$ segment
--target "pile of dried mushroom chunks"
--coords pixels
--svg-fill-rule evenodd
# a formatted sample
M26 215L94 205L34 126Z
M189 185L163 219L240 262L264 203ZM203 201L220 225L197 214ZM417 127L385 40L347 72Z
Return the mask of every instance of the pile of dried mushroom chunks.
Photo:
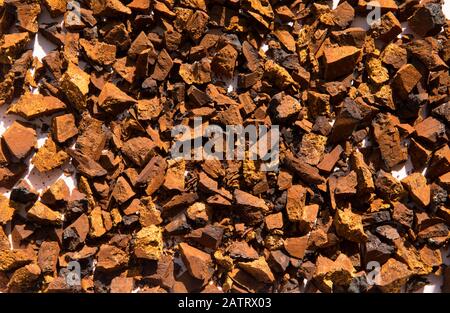
M450 24L443 12L443 1L341 0L334 9L329 1L287 0L0 0L0 101L3 119L12 119L1 136L0 161L0 291L5 292L330 292L411 292L423 288L431 274L443 278L442 291L450 292L450 268L444 265L450 236L450 156L448 128L450 121ZM279 165L277 170L261 171L261 160L172 158L171 149L176 140L171 131L178 125L191 126L198 117L204 125L279 127ZM29 172L45 177L63 174L40 190L29 181ZM42 60L34 55L32 48L37 38L53 47ZM78 268L79 281L69 281L67 273ZM354 27L356 19L370 25L365 28ZM75 188L69 188L68 177L74 178Z

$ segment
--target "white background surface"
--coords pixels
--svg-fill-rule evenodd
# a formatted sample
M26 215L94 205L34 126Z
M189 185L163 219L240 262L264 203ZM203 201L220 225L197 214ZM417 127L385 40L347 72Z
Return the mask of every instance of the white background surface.
M42 174L37 171L30 162L30 158L27 160L30 165L25 178L30 184L40 192L44 190L58 179L64 179L71 191L75 186L73 177L68 177L63 173L63 169L72 166L68 164L62 168L54 170L48 173ZM35 37L30 45L29 49L33 49L33 55L41 60L46 54L57 47L37 33ZM0 106L0 137L11 124L15 120L24 120L19 117L5 114L8 106ZM439 292L442 281L442 277L437 277L431 274L428 280L432 283L418 292ZM402 179L408 175L410 168L408 163L392 173L398 179ZM357 17L352 26L362 27L368 29L365 18ZM38 148L43 145L48 134L43 133L37 128L38 136ZM49 15L45 8L39 19L40 23L53 21ZM50 126L51 118L43 118L31 122L35 125L40 126L43 122ZM450 18L450 0L446 0L444 6L444 13L449 20ZM449 251L442 254L446 264L450 265ZM404 33L410 33L406 23L403 23ZM0 192L9 197L9 192L4 189L0 189ZM333 0L333 8L336 7L339 0ZM33 90L33 92L38 92L38 90ZM62 18L57 20L61 22Z

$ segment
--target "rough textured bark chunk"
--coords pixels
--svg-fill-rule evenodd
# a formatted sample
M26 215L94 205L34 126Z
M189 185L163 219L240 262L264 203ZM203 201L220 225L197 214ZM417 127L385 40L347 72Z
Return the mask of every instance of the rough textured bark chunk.
M102 0L100 1L96 1L91 4L91 9L92 7L93 14L102 16L113 17L122 14L128 15L131 14L131 10L129 8L122 4L120 0Z
M239 190L235 190L234 195L237 204L244 207L248 207L258 209L264 211L268 211L269 209L265 203L263 199L261 199L243 191Z
M155 68L153 73L151 77L156 80L159 81L163 81L169 74L173 66L173 62L170 56L164 48L160 53L157 59Z
M95 40L91 41L86 40L81 38L80 42L80 46L83 47L84 51L89 59L98 64L103 65L110 65L114 63L116 59L116 50L117 50L116 46Z
M406 161L407 157L407 153L406 148L402 145L399 132L398 131L389 115L385 114L379 114L372 123L374 130L374 135L379 147L382 158L389 169L401 163Z
M351 241L358 242L363 242L367 240L367 237L365 233L363 228L362 219L361 215L353 213L349 207L344 209L338 209L335 216L334 223L336 228L336 232L341 236Z
M409 192L413 200L423 207L427 207L430 203L431 191L426 179L422 174L418 173L413 173L408 176L401 181L402 183Z
M327 292L331 292L333 288L337 286L348 285L356 273L356 271L352 264L351 260L344 254L341 253L334 262L326 257L319 255L316 262L316 268L313 277L318 283L321 289Z
M12 220L15 210L15 209L10 203L9 199L2 195L0 195L0 225L5 225Z
M104 110L109 113L120 113L129 106L135 103L136 100L129 96L113 84L111 83L106 83L103 88L98 98L98 103L100 107Z
M100 248L96 256L97 258L97 264L96 268L101 272L107 272L119 270L123 268L128 264L129 258L128 254L124 251L114 246L105 244L100 247Z
M422 77L421 73L411 64L406 64L400 68L394 77L392 82L392 86L394 90L401 98L406 99L410 93L420 80Z
M31 162L36 168L40 172L47 172L62 166L69 159L69 155L56 144L51 137L48 137L46 141L42 147L38 149L36 153L33 157Z
M342 147L338 144L332 151L324 155L324 156L320 162L317 166L318 169L327 173L330 173L333 169L335 165L340 158L341 155L343 151Z
M286 156L284 161L287 166L291 169L304 181L308 183L316 184L320 184L324 181L323 177L319 174L319 170L315 167L308 164L302 160L291 155Z
M211 66L212 71L214 72L216 76L226 78L224 79L229 79L233 77L235 67L238 54L232 45L228 44L216 53L212 61Z
M67 0L45 0L44 3L50 14L53 18L54 18L61 15L65 13L67 8Z
M160 259L162 255L163 245L162 231L160 227L153 225L147 226L149 227L144 227L139 231L135 234L134 252L136 257L151 260L156 260Z
M51 209L41 202L37 201L28 211L27 213L27 217L33 221L37 223L44 224L54 224L58 225L62 223L63 221L63 215L59 212L55 211Z
M179 246L182 258L190 274L195 278L203 282L203 285L207 283L211 278L214 272L213 267L212 259L209 254L191 246L185 243L181 243Z
M68 67L66 71L63 75L60 82L63 90L66 96L71 102L78 110L82 110L86 107L86 103L88 96L90 80L90 76L75 64L69 63Z
M303 186L299 185L294 185L288 189L287 193L287 197L286 210L289 220L293 222L297 222L301 220L305 204L306 196L306 190Z
M135 195L135 193L130 185L125 178L121 176L122 177L119 177L115 185L113 190L112 195L116 201L120 204L124 203L130 199Z
M405 264L394 259L390 258L381 268L379 282L378 280L377 284L383 292L392 293L396 293L400 292L402 288L412 274L408 268Z
M134 163L140 167L144 166L149 160L153 154L153 150L155 146L154 142L150 139L146 137L135 137L127 141L126 141L122 147L122 152Z
M437 119L429 117L424 120L416 125L415 126L416 133L419 138L429 144L437 144L442 143L448 141L448 139L445 128L445 125Z
M30 41L30 37L29 33L25 32L20 32L22 33L5 34L2 41L0 41L0 63L8 64L12 64L14 60L24 49L29 42Z
M252 276L259 281L265 283L273 283L275 279L275 278L271 270L264 257L261 257L256 260L248 262L242 262L238 264L241 268Z
M15 103L8 109L7 113L12 114L16 114L28 120L34 119L38 117L50 115L59 111L62 111L66 109L66 105L62 101L55 97L51 96L44 96L40 94L33 94L29 93L24 95Z
M60 248L58 243L56 242L44 241L39 249L38 258L38 264L40 268L42 273L55 273L57 269L57 265Z
M402 32L402 28L400 22L392 12L388 12L382 16L379 22L374 24L372 28L372 32L373 32L372 36L377 39L380 39L386 42L389 42L396 38Z
M424 5L419 7L414 13L408 20L409 25L413 31L422 36L436 35L440 32L442 28L445 24L446 19L444 14L442 10L442 6L437 3L427 3Z
M360 49L352 46L341 46L343 47L331 48L327 48L324 50L325 72L325 79L332 80L345 75L352 73L357 63L358 59L360 55Z

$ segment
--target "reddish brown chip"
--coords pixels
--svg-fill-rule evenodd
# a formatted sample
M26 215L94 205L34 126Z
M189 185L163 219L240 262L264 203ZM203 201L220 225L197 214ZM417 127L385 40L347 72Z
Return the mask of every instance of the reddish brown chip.
M2 139L8 150L12 156L20 160L28 156L31 151L35 148L37 141L36 135L36 131L32 128L25 125L19 122L15 121L6 131L3 135Z

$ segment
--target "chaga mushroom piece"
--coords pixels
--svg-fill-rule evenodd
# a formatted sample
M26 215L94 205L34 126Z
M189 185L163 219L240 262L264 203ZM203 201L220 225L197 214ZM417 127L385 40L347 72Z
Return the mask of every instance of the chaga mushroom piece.
M372 124L374 131L374 136L380 150L381 156L384 162L388 169L391 169L395 166L406 161L407 159L407 152L406 147L402 146L400 135L398 130L395 126L391 117L389 114L380 114L373 120Z
M55 18L65 13L67 9L67 0L43 0L44 4L49 12L52 18Z
M9 203L9 199L2 195L0 195L0 225L5 225L12 220L13 216L15 212L15 208Z
M406 49L394 43L390 43L390 44L386 46L381 55L381 58L382 62L393 67L393 68L398 69L400 68L407 63L407 53Z
M24 203L24 204L32 202L33 203L38 199L39 195L37 191L25 180L21 180L11 191L10 200L15 202Z
M95 177L101 177L106 175L107 171L98 163L91 158L80 152L71 150L65 150L73 159L73 163L77 170L81 173L85 175L90 178Z
M288 253L291 256L301 260L304 256L308 245L308 236L304 236L302 237L294 237L286 238L284 241L284 248Z
M27 217L37 223L44 224L54 224L58 225L62 224L63 220L63 215L59 212L55 211L51 209L41 202L37 201L28 211L27 213Z
M350 282L355 275L356 271L350 259L344 253L340 253L335 261L321 255L318 256L316 263L316 268L314 273L313 278L318 284L320 289L325 292L330 292L338 286L348 286Z
M352 22L355 16L355 11L353 7L346 1L342 3L340 3L333 11L332 10L334 23L342 29L348 27Z
M32 263L18 269L13 273L8 283L7 287L10 292L27 292L35 288L37 282L41 274L41 270L37 264Z
M443 1L341 0L334 8L326 1L84 0L0 0L0 103L7 114L0 128L0 269L0 292L124 292L219 292L234 293L275 292L323 292L410 292L424 285L428 275L447 274L440 251L448 246L450 221L449 72L449 26L443 14ZM215 155L227 153L227 159L176 158L181 142L183 151L208 144ZM70 261L81 262L82 286L70 287L64 278ZM31 38L41 42L41 34L55 46L44 58L35 58ZM351 27L366 18L375 21L367 28ZM33 189L42 177L52 181L47 187ZM47 14L59 21L41 23ZM277 168L264 167L271 156ZM413 32L402 32L405 21ZM3 232L11 225L11 239ZM372 260L380 263L374 272Z
M186 22L186 30L193 41L196 41L200 39L206 31L207 29L207 24L209 20L209 17L207 13L202 11L195 11Z
M303 211L305 206L306 196L307 190L301 185L294 185L288 189L287 194L286 210L288 218L291 222L299 222L303 215Z
M235 200L237 205L244 207L257 209L263 211L268 211L269 209L266 204L264 200L250 194L246 192L239 190L235 190L234 195Z
M113 84L108 82L104 86L98 98L98 103L100 107L106 112L112 114L116 113L120 113L136 102L136 100L128 95L120 89Z
M37 143L37 138L36 131L32 128L25 125L19 122L15 121L6 131L3 135L2 139L11 155L19 160L21 160L28 156L35 147Z
M227 249L228 254L229 253L230 257L234 259L249 260L255 260L259 257L258 253L254 248L244 241L234 241Z
M217 249L220 244L221 244L224 230L222 227L208 225L208 226L201 228L196 229L189 234L187 238L191 239L197 242L206 248Z
M427 143L432 145L437 144L441 144L447 142L448 138L446 132L446 128L444 124L437 119L430 117L415 125L416 135L422 140Z
M132 13L130 9L124 5L122 3L120 0L103 0L99 1L93 1L91 4L92 14L107 17L116 17L122 15L129 15Z
M334 124L331 132L330 139L334 142L339 142L348 138L358 126L359 126L363 119L363 113L360 108L353 99L345 98L343 102L342 106L338 114Z
M400 292L402 288L406 283L410 277L413 273L409 270L407 265L394 259L395 258L390 258L386 263L382 265L380 272L380 277L376 282L379 287L383 292L390 293L396 293Z
M371 28L373 38L382 40L385 42L390 42L394 39L400 34L402 33L402 28L400 23L396 17L392 12L388 12L382 16L379 22L373 24L372 29Z
M426 178L422 174L418 173L413 173L404 178L401 182L409 192L413 200L422 207L426 207L430 204L431 190L428 184Z
M370 79L376 84L382 84L388 81L389 79L389 75L388 71L384 66L383 68L382 63L380 59L373 57L367 61L367 69L369 76Z
M231 79L233 76L237 58L238 57L238 53L232 45L228 44L216 53L211 63L211 69L217 77L222 77L226 79Z
M116 59L116 46L95 40L90 41L83 39L80 40L80 45L83 49L89 59L98 64L103 65L109 65L113 64Z
M75 118L73 114L67 114L54 117L52 121L52 133L55 140L59 143L63 143L72 138L78 134L78 129L76 125Z
M125 142L121 149L124 155L130 159L134 163L140 167L143 167L149 161L152 156L154 152L155 144L151 139L144 137L134 137Z
M81 111L85 109L88 96L90 80L90 76L80 68L76 65L70 62L66 71L61 78L60 83L63 91L66 96L77 109Z
M7 64L12 64L16 58L18 58L25 48L30 41L30 35L26 31L21 33L5 34L0 42L0 63Z
M342 147L338 144L333 150L328 153L324 155L319 164L317 164L317 168L321 171L328 173L330 173L340 158L341 155L343 151Z
M158 260L162 257L163 247L163 242L162 231L160 227L153 225L147 226L149 227L144 227L134 235L134 253L137 258L152 260Z
M96 256L97 261L96 269L102 272L107 272L116 271L121 269L125 267L128 263L129 259L129 255L124 251L112 245L102 244Z
M44 144L36 153L33 157L31 162L36 168L40 172L47 172L62 166L69 160L69 155L56 144L53 140L51 136L49 136Z
M448 145L444 145L444 146L436 151L433 156L429 165L429 168L426 173L426 176L432 178L443 175L449 172L450 172L450 149Z
M298 84L293 78L289 72L282 66L272 60L267 60L264 65L264 71L265 69L264 76L268 79L270 83L279 88L283 90L292 86L296 87Z
M114 188L112 192L112 197L120 204L122 204L126 202L136 195L135 194L135 193L130 185L127 181L123 176L120 176L117 180L114 186Z
M6 188L9 189L13 188L14 186L17 182L27 170L27 169L26 165L20 163L18 164L13 164L6 166L0 166L0 187Z
M66 109L66 105L62 101L55 97L51 96L44 96L40 94L35 94L27 93L20 98L17 102L10 106L7 112L9 114L15 114L20 116L28 120L31 120L43 116L47 116Z
M63 179L59 179L43 192L41 196L41 201L47 205L51 205L63 203L67 203L69 200L70 192L69 188L66 183Z
M76 250L82 243L84 243L89 233L90 227L88 215L82 214L70 225L65 228L63 232L63 246L72 251Z
M40 1L29 1L13 0L5 1L6 11L13 12L17 26L20 30L32 33L37 33L39 29L39 25L38 20L41 10Z
M351 241L360 243L367 241L367 236L364 231L362 221L361 215L353 213L349 207L344 209L338 209L335 216L334 223L336 230L337 234Z
M264 257L261 256L261 257L256 260L248 262L241 262L237 265L256 279L261 282L269 284L274 282L275 281L275 277L266 261Z
M327 137L313 133L309 133L304 135L301 142L300 149L300 155L304 158L305 162L311 165L318 165L324 154L326 146Z
M173 61L168 52L164 49L159 53L153 73L151 77L156 80L159 81L164 81L169 74L173 66Z
M270 28L272 21L274 18L274 13L271 5L269 1L265 0L246 0L242 2L242 6L247 12L251 16L259 23L266 28Z
M211 82L211 69L210 60L204 58L199 61L197 61L192 64L182 63L179 69L179 74L182 78L186 84L203 84Z
M394 77L392 83L392 87L397 94L403 99L406 99L413 89L415 87L422 77L421 73L411 64L406 64L400 68Z
M42 273L48 273L55 274L57 269L57 265L60 249L58 242L44 241L41 245L39 250L38 257L38 264L40 268Z
M295 157L291 154L289 154L285 157L284 162L287 167L294 171L304 182L314 184L319 184L324 182L324 178L319 174L319 170L315 167L308 164L303 160Z
M401 183L394 177L389 173L381 170L376 173L374 182L378 193L383 199L394 201L400 199L404 196L404 189Z
M103 125L102 121L91 117L89 113L82 113L78 128L79 135L77 138L75 145L75 149L82 154L96 161L99 160L102 151L105 147L108 137L107 129Z
M361 50L356 47L352 46L343 46L334 48L331 47L324 50L325 74L325 79L330 81L348 74L352 73L354 70L361 53Z
M442 5L437 3L427 3L424 5L419 7L414 13L408 20L409 25L413 31L422 36L430 36L437 35L445 24L446 20L445 16L442 10Z
M207 284L211 278L214 272L212 259L210 254L198 249L191 246L185 243L181 243L179 246L181 255L184 262L190 274L195 278L202 281L203 285Z
M284 93L279 93L272 97L270 104L270 108L275 114L275 116L278 120L283 121L290 118L294 117L299 114L301 110L300 101L289 95L285 95Z

